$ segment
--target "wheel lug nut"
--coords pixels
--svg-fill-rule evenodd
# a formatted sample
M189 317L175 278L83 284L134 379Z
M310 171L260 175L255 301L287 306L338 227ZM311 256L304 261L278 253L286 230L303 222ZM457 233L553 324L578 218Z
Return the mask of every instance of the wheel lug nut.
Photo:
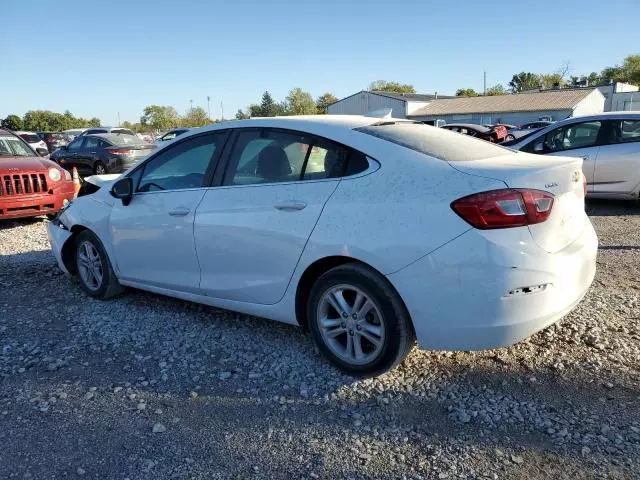
M354 335L354 331L353 330L349 330L349 335L353 336Z
M359 318L358 317L357 314L353 313L355 314L352 314L352 318L355 319Z
M343 318L347 318L348 316L348 315L346 312L342 314Z
M359 332L362 328L361 325L357 325L356 328Z
M346 323L343 322L340 324L341 328L346 328Z

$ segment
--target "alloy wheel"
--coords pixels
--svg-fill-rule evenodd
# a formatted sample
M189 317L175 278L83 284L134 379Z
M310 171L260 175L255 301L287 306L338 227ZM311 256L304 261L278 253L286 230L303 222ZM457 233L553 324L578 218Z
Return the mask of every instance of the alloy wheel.
M354 365L363 365L373 362L382 352L385 341L385 324L380 310L375 301L359 288L348 284L342 284L330 288L321 296L317 311L317 322L323 341L332 352L344 361Z
M85 241L79 246L78 253L78 270L81 278L86 287L93 291L97 291L101 287L103 280L103 269L101 256L93 243L89 241Z

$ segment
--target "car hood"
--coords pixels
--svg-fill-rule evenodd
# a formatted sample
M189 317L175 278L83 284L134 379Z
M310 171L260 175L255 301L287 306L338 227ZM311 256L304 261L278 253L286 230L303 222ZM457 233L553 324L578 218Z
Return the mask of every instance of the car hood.
M103 175L93 175L85 178L84 181L88 182L97 186L101 188L113 184L122 175L118 174L105 174Z
M5 173L12 173L19 170L22 171L31 170L29 171L45 170L55 166L55 163L40 157L32 157L16 156L12 157L4 156L0 156L0 172Z

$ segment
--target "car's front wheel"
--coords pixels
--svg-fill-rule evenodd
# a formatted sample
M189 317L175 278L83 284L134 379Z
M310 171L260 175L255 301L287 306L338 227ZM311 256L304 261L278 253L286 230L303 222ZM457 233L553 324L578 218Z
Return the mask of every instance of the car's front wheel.
M99 161L95 163L94 169L94 173L97 175L102 175L107 173L107 170L105 166L102 162Z
M369 376L378 374L393 368L405 358L414 342L415 337L408 313L402 301L386 279L376 272L362 265L356 264L346 264L335 268L327 272L316 281L311 290L307 311L311 333L315 342L323 353L334 365L348 373Z
M122 292L123 288L119 283L113 270L110 261L102 244L96 235L89 231L83 231L76 237L75 260L75 265L82 288L90 296L101 299L107 299Z

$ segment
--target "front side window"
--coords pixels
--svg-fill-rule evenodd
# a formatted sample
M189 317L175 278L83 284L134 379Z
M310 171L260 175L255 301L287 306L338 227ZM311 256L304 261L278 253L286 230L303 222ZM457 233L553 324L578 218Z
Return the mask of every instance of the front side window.
M180 143L157 155L144 164L136 192L145 192L197 188L203 186L205 175L216 151L221 148L226 136L224 132L195 137Z
M587 148L597 145L600 130L602 123L598 121L569 124L555 129L546 134L543 141L543 151L547 153L574 149L579 148Z
M67 150L71 152L78 151L82 148L81 147L83 141L85 137L84 136L76 138L73 142L72 142L68 145Z
M640 120L616 120L612 122L612 129L610 143L617 143L640 142Z
M84 148L93 152L97 150L99 143L99 139L95 137L87 137L85 141L85 143Z

